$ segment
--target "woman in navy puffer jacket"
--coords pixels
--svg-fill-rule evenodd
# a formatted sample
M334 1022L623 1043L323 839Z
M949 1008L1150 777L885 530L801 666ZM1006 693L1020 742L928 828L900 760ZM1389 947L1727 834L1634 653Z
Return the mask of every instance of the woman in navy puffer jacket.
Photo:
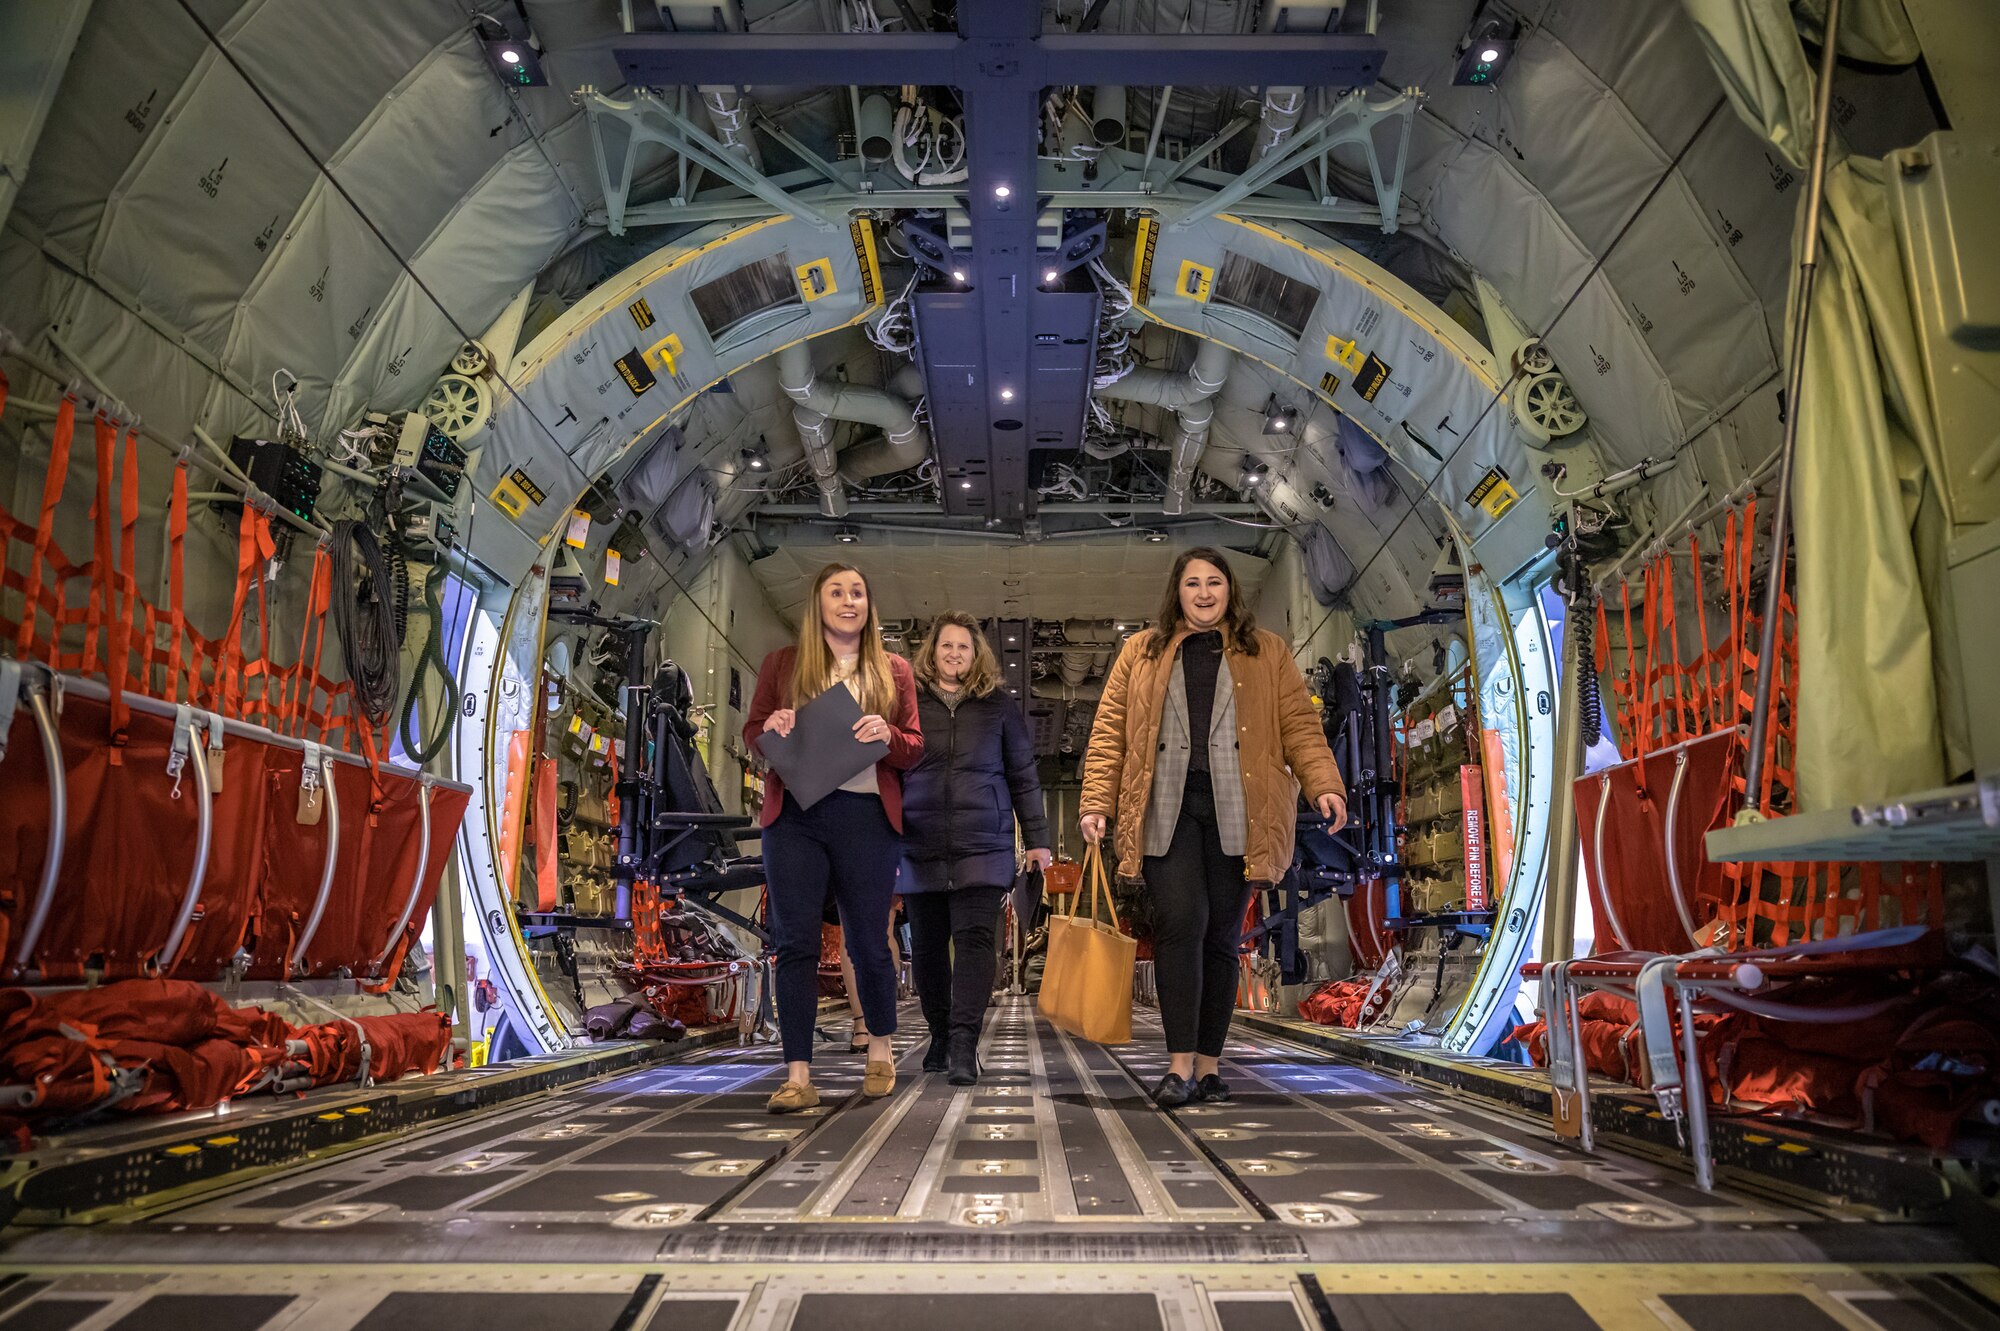
M924 1063L925 1071L947 1071L952 1085L976 1083L978 1040L996 969L995 930L1001 906L1015 878L1016 820L1033 862L1045 869L1051 858L1049 831L1034 753L1020 702L999 688L998 664L973 617L948 611L934 621L915 661L920 721L927 741L924 756L904 780L905 857L898 883L911 924L914 979L932 1038Z

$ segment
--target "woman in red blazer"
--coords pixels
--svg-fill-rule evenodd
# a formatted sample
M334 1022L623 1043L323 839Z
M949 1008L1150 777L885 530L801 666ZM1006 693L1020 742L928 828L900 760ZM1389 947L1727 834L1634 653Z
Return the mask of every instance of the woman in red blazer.
M767 1102L771 1113L795 1112L819 1104L810 1076L822 917L829 894L838 905L869 1037L863 1094L877 1098L893 1091L895 1074L890 1038L897 1026L897 983L888 943L888 923L902 846L901 774L921 758L923 747L912 667L885 650L867 582L858 570L836 562L819 571L802 617L798 647L773 651L762 664L743 739L755 750L764 732L790 734L799 708L830 687L845 686L865 713L853 728L856 740L888 742L888 756L807 809L787 795L775 772L768 777L761 818L770 918L777 949L776 1002L789 1079Z

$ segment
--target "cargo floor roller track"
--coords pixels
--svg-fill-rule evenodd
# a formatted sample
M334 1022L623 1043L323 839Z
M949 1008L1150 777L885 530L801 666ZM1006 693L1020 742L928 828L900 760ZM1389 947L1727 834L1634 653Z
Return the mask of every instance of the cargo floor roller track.
M1156 1030L1142 1017L1136 1043L1115 1051L1069 1041L1015 998L990 1016L980 1086L956 1089L918 1070L922 1039L899 1035L903 1081L890 1099L861 1100L859 1061L834 1052L817 1063L826 1102L813 1114L772 1118L761 1105L781 1074L769 1050L719 1049L644 1067L127 1222L7 1233L0 1327L447 1328L954 1327L1396 1328L1513 1321L1538 1327L1901 1328L2000 1326L2000 1281L1941 1226L1879 1224L1731 1192L1698 1193L1678 1172L1619 1155L1582 1156L1530 1121L1252 1031L1241 1031L1228 1054L1235 1101L1162 1114L1142 1094L1161 1069Z

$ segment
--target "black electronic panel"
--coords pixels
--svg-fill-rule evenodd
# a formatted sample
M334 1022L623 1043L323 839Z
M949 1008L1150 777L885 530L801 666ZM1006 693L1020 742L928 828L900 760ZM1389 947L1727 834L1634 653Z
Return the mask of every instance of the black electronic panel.
M323 470L297 447L280 442L236 436L231 442L228 455L257 488L271 496L276 503L303 519L313 518L323 476ZM228 512L240 512L241 503L223 503L217 507Z

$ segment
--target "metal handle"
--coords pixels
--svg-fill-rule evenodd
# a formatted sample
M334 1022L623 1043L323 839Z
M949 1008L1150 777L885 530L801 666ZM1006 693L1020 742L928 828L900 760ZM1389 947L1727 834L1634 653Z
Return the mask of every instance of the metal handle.
M1629 949L1630 945L1615 908L1604 869L1603 846L1607 811L1610 797L1610 777L1608 773L1600 777L1600 800L1595 821L1593 843L1594 886L1599 900L1602 904L1614 939L1620 949Z
M1676 753L1676 767L1670 789L1662 838L1672 903L1691 945L1698 950L1702 947L1682 886L1679 873L1676 837L1678 803L1688 763L1686 749Z
M198 827L194 861L178 914L165 943L146 968L149 973L168 973L175 964L180 948L197 908L209 861L213 826L212 790L205 746L191 733L200 726L190 719L177 725L176 744L184 734L188 740L187 758L195 775Z
M32 909L14 950L10 968L16 975L23 973L32 961L34 951L47 921L61 867L66 833L67 802L66 777L58 732L47 694L39 685L26 684L27 697L40 735L42 751L50 787L49 818L43 872Z
M294 961L304 961L306 953L320 925L331 895L337 864L339 844L338 803L334 780L333 764L329 758L310 752L306 762L319 764L326 805L324 820L327 828L326 856L320 884L314 905L286 963L285 975L289 979Z
M420 843L416 867L402 912L387 936L383 949L372 964L372 973L378 975L395 949L397 939L408 923L415 909L426 876L431 834L430 805L433 781L427 774L420 782Z

